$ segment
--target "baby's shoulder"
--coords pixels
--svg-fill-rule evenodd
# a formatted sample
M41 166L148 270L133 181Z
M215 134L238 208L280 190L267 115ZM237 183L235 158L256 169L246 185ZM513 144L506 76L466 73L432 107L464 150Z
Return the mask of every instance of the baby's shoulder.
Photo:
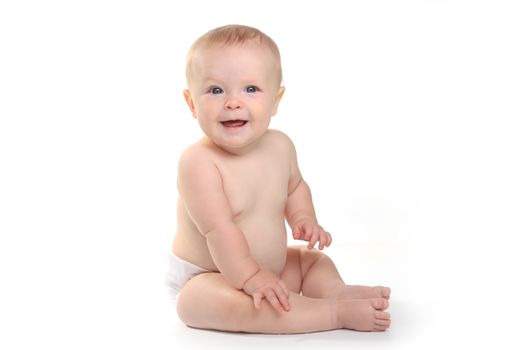
M279 130L273 129L268 129L266 134L266 138L269 144L270 144L274 147L278 147L282 151L293 152L295 148L293 143L289 136L283 132Z
M212 164L213 154L209 147L199 142L191 145L184 149L181 154L179 158L179 169L191 167L192 168L200 168L205 167Z

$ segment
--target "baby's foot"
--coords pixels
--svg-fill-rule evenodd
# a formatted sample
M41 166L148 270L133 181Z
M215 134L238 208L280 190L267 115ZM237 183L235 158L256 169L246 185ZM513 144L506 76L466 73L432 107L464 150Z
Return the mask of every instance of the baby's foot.
M350 285L342 285L336 293L336 298L341 299L362 299L379 298L390 299L390 288L381 286L377 286L371 287L372 286Z
M340 328L345 328L360 331L385 331L390 325L390 314L384 311L388 306L388 300L380 298L376 298L374 299L343 299L338 301L338 320Z

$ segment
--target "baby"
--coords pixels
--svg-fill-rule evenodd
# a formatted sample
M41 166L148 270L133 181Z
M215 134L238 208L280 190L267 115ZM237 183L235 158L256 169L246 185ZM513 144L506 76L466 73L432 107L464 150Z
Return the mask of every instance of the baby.
M385 331L390 325L390 315L384 311L388 306L390 288L346 285L329 257L319 251L331 245L333 237L317 223L310 190L299 170L295 148L291 140L282 132L268 128L272 116L276 113L285 88L281 84L281 67L279 50L273 40L258 30L247 26L229 25L212 30L198 39L189 50L186 71L188 89L184 91L184 97L192 114L204 133L204 137L184 151L180 158L178 172L178 187L180 195L177 212L177 230L173 243L167 285L176 303L179 317L188 327L256 333L303 333L345 328L363 331ZM286 220L291 228L294 239L308 242L307 246L287 246Z

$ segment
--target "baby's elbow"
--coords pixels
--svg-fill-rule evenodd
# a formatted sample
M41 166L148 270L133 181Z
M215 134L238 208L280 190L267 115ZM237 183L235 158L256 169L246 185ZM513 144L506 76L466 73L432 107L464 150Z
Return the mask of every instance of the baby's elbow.
M203 227L200 231L203 236L207 238L211 236L219 235L228 232L230 232L237 229L237 226L231 221L223 221L225 222L217 223L215 224L207 227Z
M301 176L299 176L292 182L291 182L289 186L288 197L292 196L302 185L303 184L307 185L306 184Z

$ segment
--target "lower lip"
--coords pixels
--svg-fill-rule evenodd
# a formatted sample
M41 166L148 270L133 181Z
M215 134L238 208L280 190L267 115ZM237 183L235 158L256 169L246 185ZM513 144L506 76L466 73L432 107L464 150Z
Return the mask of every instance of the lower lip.
M224 124L220 123L224 126L223 127L229 130L237 130L242 128L249 122L244 122L244 124L240 125L232 126L228 126Z

